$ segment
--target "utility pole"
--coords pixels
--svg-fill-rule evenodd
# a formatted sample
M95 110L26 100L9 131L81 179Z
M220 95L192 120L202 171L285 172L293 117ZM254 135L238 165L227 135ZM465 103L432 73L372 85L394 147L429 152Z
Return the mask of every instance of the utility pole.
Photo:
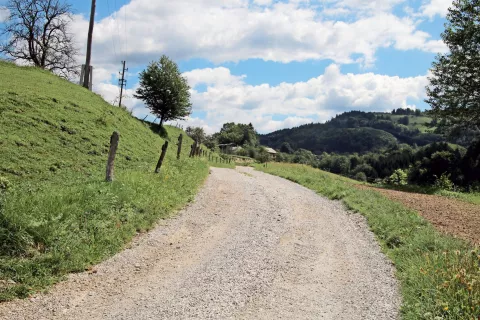
M121 107L123 95L123 91L124 87L126 88L127 79L126 81L125 78L125 71L127 71L129 70L125 68L126 64L126 61L122 61L123 69L122 67L121 79L119 79L120 92L119 107Z
M90 19L89 29L88 34L87 50L86 57L85 70L84 75L83 86L88 89L89 88L90 72L91 55L92 45L93 34L94 22L96 7L96 0L92 0Z

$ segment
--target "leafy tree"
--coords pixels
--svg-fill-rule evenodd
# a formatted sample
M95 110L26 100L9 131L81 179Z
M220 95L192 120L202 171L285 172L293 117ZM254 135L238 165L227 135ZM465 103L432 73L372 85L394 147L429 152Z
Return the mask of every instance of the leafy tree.
M294 154L293 161L294 163L305 164L313 166L316 166L317 162L317 158L311 151L303 149L298 149Z
M6 7L10 14L5 24L1 35L8 40L0 44L0 52L4 54L12 60L30 64L51 71L64 77L68 77L74 74L78 73L78 66L76 62L77 48L76 50L72 34L68 32L69 25L72 20L71 5L61 0L8 0Z
M217 139L212 135L207 135L205 138L204 142L203 142L207 148L213 151L215 151L217 147L218 143Z
M349 173L350 169L350 161L348 157L346 156L335 156L333 159L332 163L331 172L334 173L339 174L346 175Z
M378 178L378 174L376 170L371 166L367 164L362 164L358 166L353 170L352 174L355 175L360 172L364 173L367 177L374 179Z
M257 134L252 124L245 124L225 123L221 129L219 133L215 134L215 136L218 140L220 144L227 144L232 143L238 146L258 146L258 141Z
M293 148L291 146L288 142L284 142L281 147L280 150L280 151L284 153L293 154L294 152Z
M403 170L402 169L398 169L394 171L394 172L389 178L390 183L397 185L403 186L408 184L408 177L407 173Z
M176 63L168 58L164 54L159 61L150 63L146 70L140 72L140 86L136 92L135 97L144 101L146 105L151 111L155 115L160 118L160 127L166 121L183 119L191 114L191 107L189 87L187 79L182 76Z
M193 140L198 142L199 143L203 143L206 139L206 135L204 129L200 127L187 127L186 130L187 135L193 139Z
M432 67L432 75L429 79L430 84L427 88L428 99L426 101L431 107L433 113L442 118L448 118L467 125L480 125L480 119L480 70L480 2L476 0L455 0L447 15L446 28L441 37L448 47L449 53L438 55Z
M401 118L398 121L399 123L403 125L408 126L410 121L409 116L405 116Z
M365 182L367 181L367 177L365 173L360 171L355 174L354 179L358 181Z

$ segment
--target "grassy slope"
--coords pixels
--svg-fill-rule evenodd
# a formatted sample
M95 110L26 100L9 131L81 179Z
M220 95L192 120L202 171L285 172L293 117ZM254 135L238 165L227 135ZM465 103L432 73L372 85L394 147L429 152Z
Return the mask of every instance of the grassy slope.
M111 106L100 97L76 85L39 70L31 68L21 68L0 61L0 142L0 176L6 177L13 186L0 200L0 300L26 296L55 282L70 271L81 271L118 251L139 231L148 230L160 218L167 216L193 198L197 190L208 174L208 165L205 160L187 158L191 139L184 139L182 160L176 161L176 142L181 130L166 127L171 142L161 174L152 174L164 140L148 125L134 118L124 110ZM110 135L117 129L121 136L116 162L114 183L104 183L104 175Z
M402 314L403 319L476 319L480 314L480 252L463 242L439 233L427 222L416 213L397 203L391 201L374 191L360 190L353 186L356 182L306 166L283 164L270 164L267 168L257 165L257 169L292 180L332 199L342 200L349 209L359 212L366 217L372 230L376 235L384 251L396 266L397 277L400 281L403 299Z
M408 127L413 129L417 127L420 131L420 132L424 133L430 130L430 131L433 130L426 125L430 124L432 120L432 118L425 116L419 116L411 115L409 116L408 116L410 121ZM395 115L387 114L391 116L392 120L394 120L397 124L400 119L406 117L402 115Z

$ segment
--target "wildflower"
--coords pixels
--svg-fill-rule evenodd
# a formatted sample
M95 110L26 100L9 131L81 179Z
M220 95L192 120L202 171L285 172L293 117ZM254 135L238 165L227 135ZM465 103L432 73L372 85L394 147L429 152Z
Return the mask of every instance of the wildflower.
M448 311L449 307L448 309L448 306L446 306L442 309L445 311Z

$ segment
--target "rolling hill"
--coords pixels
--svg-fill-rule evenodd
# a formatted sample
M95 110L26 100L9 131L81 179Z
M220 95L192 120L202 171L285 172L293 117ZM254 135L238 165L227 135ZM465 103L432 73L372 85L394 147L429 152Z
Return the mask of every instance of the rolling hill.
M0 145L0 301L18 297L24 297L57 281L68 272L81 271L120 250L138 232L149 229L159 218L167 216L191 200L208 174L208 163L203 159L189 159L188 155L192 141L185 136L180 162L176 158L176 142L181 130L167 126L163 139L158 133L158 127L135 118L127 111L109 104L100 97L81 87L42 70L0 62ZM115 165L115 182L104 183L106 160L112 131L120 132L120 142ZM167 139L171 141L161 174L153 173L162 146Z
M399 123L406 117L380 113L369 113L357 111L352 111L341 114L324 124L319 123L303 125L292 129L285 129L264 135L260 135L260 143L279 150L286 141L294 149L305 149L317 154L324 152L333 153L354 153L377 152L396 144L403 143L422 146L435 142L445 141L441 135L428 132L433 130L426 126L432 121L430 117L410 115L406 124Z

